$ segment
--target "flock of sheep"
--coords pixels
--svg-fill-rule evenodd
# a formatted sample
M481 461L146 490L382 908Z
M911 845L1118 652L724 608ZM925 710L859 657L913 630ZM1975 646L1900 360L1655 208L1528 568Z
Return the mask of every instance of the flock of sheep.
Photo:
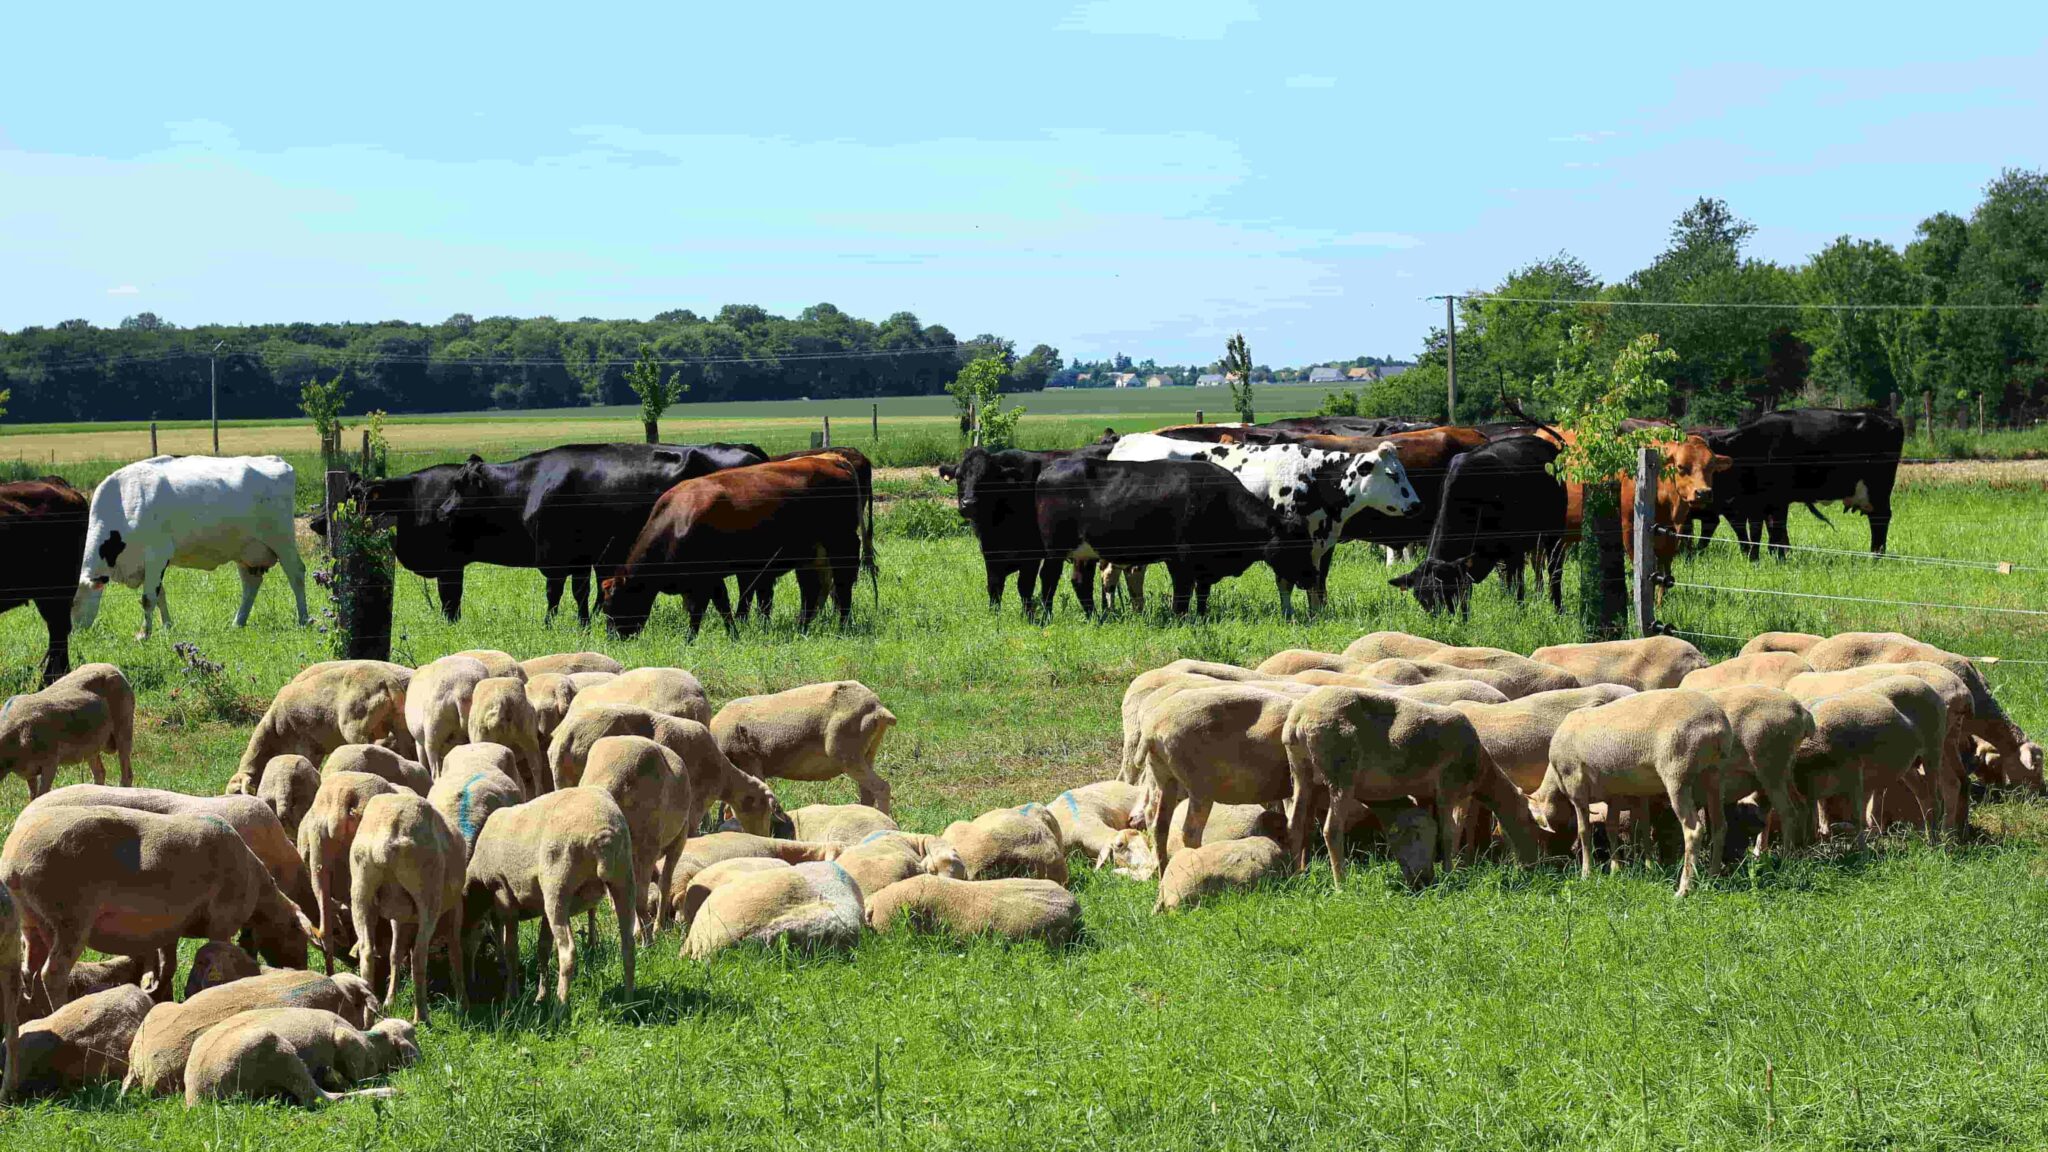
M0 847L0 1006L5 1008L6 1070L0 1093L66 1091L100 1079L196 1102L243 1095L321 1102L418 1055L412 1027L437 989L467 1008L472 991L519 993L518 924L542 920L536 969L553 943L556 1000L567 1001L575 968L574 918L609 900L619 925L623 991L632 995L635 950L679 920L685 955L703 960L746 941L808 949L851 946L863 931L920 930L1066 943L1081 930L1067 857L1158 883L1161 911L1306 867L1308 830L1318 823L1339 880L1351 834L1382 844L1414 884L1500 835L1523 863L1577 845L1583 867L1671 820L1681 895L1722 860L1727 828L1742 827L1741 850L1798 849L1846 815L1854 838L1899 816L1961 836L1972 781L2041 786L2041 750L2008 719L1970 661L1898 634L1766 634L1720 665L1674 637L1542 648L1529 656L1381 631L1338 654L1285 650L1256 668L1184 660L1137 676L1124 695L1121 774L1038 803L998 809L930 836L898 829L875 756L895 717L867 687L847 680L732 700L715 714L697 678L678 668L625 669L596 652L517 660L497 650L456 653L417 670L372 660L310 665L276 694L219 798L130 787L134 697L118 668L94 664L0 709L0 772L24 775L34 797ZM766 780L854 780L861 803L783 809ZM179 1002L171 1002L181 938L204 939ZM84 761L99 783L51 789L59 765ZM413 1021L381 1018L410 969ZM119 756L123 786L105 787L104 754ZM305 970L317 942L325 974ZM114 958L81 964L86 947Z

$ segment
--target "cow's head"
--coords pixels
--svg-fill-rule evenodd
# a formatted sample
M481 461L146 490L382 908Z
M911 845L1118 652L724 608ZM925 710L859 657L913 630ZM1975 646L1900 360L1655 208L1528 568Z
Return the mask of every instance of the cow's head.
M1343 516L1346 520L1358 511L1368 509L1389 516L1407 516L1419 510L1422 504L1393 446L1384 444L1370 452L1349 455L1343 467L1341 484L1345 497Z
M1288 584L1313 589L1320 589L1320 567L1314 549L1310 523L1307 519L1292 512L1276 512L1271 514L1271 535L1264 550L1264 559L1277 577Z
M624 574L603 578L599 584L598 607L615 633L624 638L635 637L645 627L652 608L654 593L629 580Z
M1688 512L1706 508L1712 504L1714 479L1731 468L1734 462L1730 457L1715 453L1700 436L1688 436L1682 441L1666 446L1667 471L1661 483L1669 486L1676 496L1681 510Z
M1474 580L1466 564L1432 557L1423 560L1414 571L1388 580L1391 586L1409 590L1423 609L1432 613L1455 610L1463 614L1469 613L1469 604Z
M957 466L952 466L950 477L956 485L957 507L962 517L973 520L984 503L984 486L995 481L992 474L996 472L995 463L987 450L977 446L968 449Z
M142 578L140 558L128 544L120 529L113 529L89 536L72 611L73 629L89 629L95 621L104 587L115 580L138 586Z
M490 477L487 463L472 453L449 479L446 494L434 511L435 518L443 524L452 523L468 507L472 508L490 495Z

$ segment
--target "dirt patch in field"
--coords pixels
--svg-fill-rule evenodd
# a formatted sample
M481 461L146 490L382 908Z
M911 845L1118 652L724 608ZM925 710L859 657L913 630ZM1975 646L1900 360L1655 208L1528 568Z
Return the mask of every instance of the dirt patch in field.
M2037 487L2048 485L2048 460L2016 460L1988 461L1956 461L1937 463L1909 463L1901 466L1899 478L1903 486L1964 483L1986 483L1994 486Z

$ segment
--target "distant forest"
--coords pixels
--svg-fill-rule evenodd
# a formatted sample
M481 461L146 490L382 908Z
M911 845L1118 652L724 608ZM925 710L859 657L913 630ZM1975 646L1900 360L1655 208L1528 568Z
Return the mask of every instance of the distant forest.
M1886 404L1896 392L1916 412L1929 400L1944 421L1972 412L1980 400L1991 417L2008 422L2048 415L2048 319L2039 308L2048 275L2048 172L2006 171L1967 218L1942 211L1925 219L1904 249L1844 235L1801 264L1783 265L1745 255L1754 228L1717 199L1703 198L1673 223L1667 247L1646 268L1610 284L1565 252L1530 264L1459 300L1456 357L1462 420L1497 416L1499 397L1554 369L1576 325L1616 348L1640 332L1656 332L1681 358L1670 367L1673 416L1715 423L1786 403ZM209 353L216 346L223 418L295 416L304 383L343 376L349 413L463 411L635 403L624 374L645 345L689 385L682 402L939 394L970 359L993 354L1006 362L1005 391L1103 385L1125 371L1184 385L1218 364L1170 366L1126 357L1072 364L1045 343L1023 352L995 333L964 340L905 311L874 323L821 303L785 318L754 305L728 305L709 317L678 309L645 321L453 316L435 325L400 322L181 327L147 312L105 330L80 319L0 335L0 379L8 422L202 418L207 414ZM1345 396L1345 408L1371 414L1435 415L1441 411L1448 340L1433 330L1413 369ZM1258 366L1253 382L1301 380L1308 369ZM1398 363L1388 357L1321 362L1339 367Z

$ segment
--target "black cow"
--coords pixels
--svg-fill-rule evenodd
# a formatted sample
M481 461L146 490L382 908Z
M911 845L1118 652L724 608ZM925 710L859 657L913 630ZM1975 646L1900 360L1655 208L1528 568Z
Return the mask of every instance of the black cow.
M502 464L487 463L474 454L463 464L436 465L404 476L356 483L357 496L372 515L392 517L396 524L395 557L406 568L436 580L445 617L459 619L465 565L475 562L540 569L546 580L546 616L553 619L565 584L572 576L579 621L588 626L592 571L606 574L624 560L658 498L677 483L732 467L763 462L767 455L757 447L740 443L681 446L620 443L569 445L536 452Z
M1174 613L1185 614L1192 596L1197 613L1206 613L1210 588L1221 579L1238 575L1260 560L1274 570L1285 609L1293 585L1313 586L1317 575L1305 522L1250 494L1233 474L1200 461L1115 461L1083 457L1052 462L1041 468L1036 485L1036 516L1045 556L1040 576L1040 595L1048 614L1063 560L1073 560L1072 585L1084 611L1092 614L1096 565L1100 562L1132 567L1164 562L1174 585Z
M0 613L33 604L46 624L48 641L41 679L45 685L64 675L69 669L68 641L72 628L72 600L77 593L89 519L88 498L59 476L46 476L35 480L0 484L0 554L10 559L0 570Z
M1038 476L1045 464L1075 456L1105 458L1116 442L1107 435L1102 441L1077 450L1030 451L1009 448L992 452L980 447L969 448L958 465L941 465L938 475L955 483L958 512L971 524L984 559L989 606L998 608L1005 585L1014 574L1026 617L1035 615L1034 601L1044 550L1038 530L1035 493Z
M1746 554L1755 561L1766 529L1772 546L1787 546L1789 507L1802 503L1820 517L1816 502L1838 500L1869 517L1872 553L1885 552L1892 513L1891 499L1904 441L1903 424L1889 413L1872 409L1805 408L1767 413L1730 430L1703 430L1704 438L1714 451L1735 461L1728 475L1714 483L1715 501L1709 514L1701 518L1698 535L1711 538L1721 516L1728 518Z
M1424 608L1432 612L1454 609L1468 617L1471 588L1498 566L1519 604L1524 598L1523 561L1532 560L1539 584L1548 576L1552 605L1562 612L1562 542L1566 532L1567 490L1547 469L1559 453L1555 443L1544 437L1520 436L1494 441L1452 459L1425 557L1414 571L1390 580L1391 585L1409 589Z

